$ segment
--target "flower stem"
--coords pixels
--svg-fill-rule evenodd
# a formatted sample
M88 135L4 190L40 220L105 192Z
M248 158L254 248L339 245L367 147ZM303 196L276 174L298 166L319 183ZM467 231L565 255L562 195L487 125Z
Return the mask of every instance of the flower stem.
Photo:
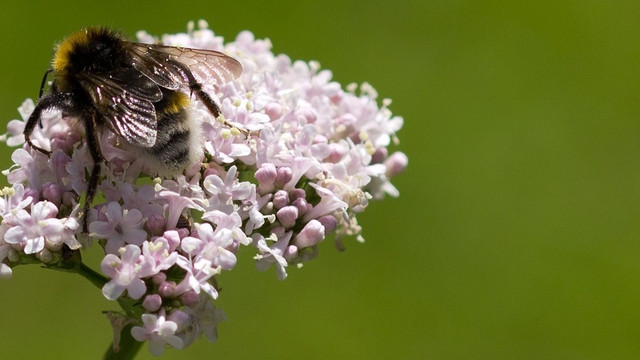
M131 334L131 329L134 325L132 324L126 326L122 329L119 343L119 347L118 351L114 351L113 342L106 351L103 359L106 360L120 359L125 360L134 359L136 355L143 343L135 340Z
M101 289L108 281L108 279L102 275L87 266L83 263L81 263L77 269L77 273L82 276L86 279L89 280L92 284Z

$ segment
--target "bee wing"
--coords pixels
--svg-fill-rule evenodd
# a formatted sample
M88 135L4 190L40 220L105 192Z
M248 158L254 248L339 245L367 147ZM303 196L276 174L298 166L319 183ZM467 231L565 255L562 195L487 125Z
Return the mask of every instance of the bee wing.
M125 92L127 92L134 96L147 101L154 102L160 101L163 97L162 93L157 84L142 73L133 68L117 68L103 75L103 77L108 79L115 85Z
M174 90L185 84L189 84L189 74L185 74L185 66L197 83L220 85L230 81L240 76L242 72L242 66L237 60L218 51L159 45L151 44L129 43L134 62L133 66L162 87Z
M157 127L156 113L153 103L162 99L162 93L156 84L135 69L120 69L106 74L97 74L85 71L80 77L82 86L89 94L106 123L112 131L131 144L143 147L151 147L156 143Z

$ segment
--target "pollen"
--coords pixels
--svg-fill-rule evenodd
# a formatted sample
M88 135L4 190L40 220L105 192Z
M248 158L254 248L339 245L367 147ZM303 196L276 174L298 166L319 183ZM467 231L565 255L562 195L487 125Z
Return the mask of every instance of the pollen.
M365 148L366 152L370 155L372 155L375 153L376 149L373 143L369 140L368 139L365 143Z
M4 187L2 190L2 195L7 196L14 196L15 194L15 190L14 188Z
M231 139L229 138L234 137L229 129L223 129L220 133L221 137L226 140L227 139Z
M359 133L359 137L361 141L367 141L369 138L369 136L367 132L366 131L362 131Z

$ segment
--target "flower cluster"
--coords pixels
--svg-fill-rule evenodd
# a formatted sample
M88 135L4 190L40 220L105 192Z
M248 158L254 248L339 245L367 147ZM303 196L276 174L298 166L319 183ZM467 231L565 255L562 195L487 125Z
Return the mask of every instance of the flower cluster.
M134 304L121 314L110 313L115 330L133 322L132 336L139 341L149 340L150 352L159 356L167 344L181 350L203 334L212 342L217 338L216 326L225 316L210 301L219 297L214 276L237 265L236 253L241 246L253 246L258 270L274 267L280 280L286 278L288 265L302 263L317 256L317 244L332 235L337 243L346 235L361 237L356 215L364 210L370 200L399 194L388 180L407 166L407 157L399 152L388 154L388 148L402 124L402 118L392 115L385 99L379 107L375 90L369 84L346 86L331 81L332 74L314 62L292 61L285 55L273 55L269 40L256 40L248 30L239 34L235 41L226 44L203 24L196 30L192 25L187 33L163 36L162 42L168 45L211 49L223 52L242 62L243 76L230 83L204 89L219 103L223 116L216 119L196 100L191 113L202 122L204 153L202 161L175 178L154 178L145 164L108 130L100 134L100 148L105 160L96 198L88 215L79 211L92 164L81 125L57 111L46 112L30 139L40 147L53 150L50 157L28 147L21 132L35 105L29 99L18 109L23 120L12 120L3 138L9 146L23 145L12 153L13 166L4 172L12 187L3 189L0 199L0 277L10 277L14 265L38 262L55 267L70 261L79 249L93 246L96 240L105 255L99 267L105 276L102 291L107 299ZM137 34L141 43L159 41L143 32ZM82 216L88 216L88 234L83 232Z

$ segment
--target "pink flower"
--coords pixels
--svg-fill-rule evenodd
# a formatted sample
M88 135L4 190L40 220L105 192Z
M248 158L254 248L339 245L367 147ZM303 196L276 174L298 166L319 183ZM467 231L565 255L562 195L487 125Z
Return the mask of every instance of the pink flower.
M147 277L153 274L153 264L146 261L145 257L141 256L140 247L133 245L127 245L119 250L120 257L112 254L107 254L101 262L101 269L104 274L112 279L102 287L103 295L110 300L116 300L126 289L130 298L137 299L142 297L146 291L146 287L145 283L141 278Z
M21 209L17 211L14 217L15 224L6 231L4 238L6 243L19 245L24 248L25 254L32 254L40 252L44 249L46 237L60 232L63 228L63 224L54 217L58 214L58 210L54 204L47 201L42 201L31 206L31 213Z
M10 213L14 213L25 208L32 203L33 198L31 196L27 196L24 186L20 183L16 183L10 188L6 188L2 190L2 195L4 195L0 197L0 214L6 221L13 215Z
M298 248L302 248L314 246L319 242L323 240L325 235L325 230L323 226L318 220L314 219L305 225L305 227L295 236L294 243Z
M227 228L223 226L219 226L214 230L210 224L205 223L197 227L195 237L187 237L182 240L181 248L189 255L195 257L196 261L201 259L205 259L210 262L212 267L219 267L225 270L229 270L234 267L237 261L236 257L233 251L236 247L233 234L235 228Z
M90 237L91 236L108 240L105 247L105 252L109 254L115 254L125 243L137 245L142 245L147 238L147 234L142 228L142 213L137 209L128 210L123 208L116 202L110 202L104 209L104 214L107 221L95 221L89 224Z
M168 269L175 264L178 256L178 253L174 251L170 251L170 247L168 241L163 238L158 238L151 242L147 241L143 243L142 252L147 262L152 265L152 272L157 273L160 271Z
M214 299L218 298L218 292L212 284L207 281L215 275L219 274L221 270L220 267L213 267L211 261L204 258L199 258L195 261L185 258L187 257L180 256L177 261L177 265L186 270L186 275L183 281L178 286L175 291L175 292L180 294L192 290L198 294L203 291Z
M159 356L163 354L166 343L177 349L182 349L184 341L175 335L178 325L172 321L165 320L164 311L160 315L146 314L142 314L142 321L145 327L136 326L132 328L131 333L136 340L142 342L149 339L149 350L153 356Z
M279 280L283 280L287 277L286 268L288 265L285 255L293 232L289 231L285 235L278 238L272 235L272 237L268 239L256 234L254 237L254 242L261 254L255 256L256 261L256 266L259 271L264 271L274 264L276 268L276 273ZM267 240L273 241L275 240L274 244L270 246L267 244Z

